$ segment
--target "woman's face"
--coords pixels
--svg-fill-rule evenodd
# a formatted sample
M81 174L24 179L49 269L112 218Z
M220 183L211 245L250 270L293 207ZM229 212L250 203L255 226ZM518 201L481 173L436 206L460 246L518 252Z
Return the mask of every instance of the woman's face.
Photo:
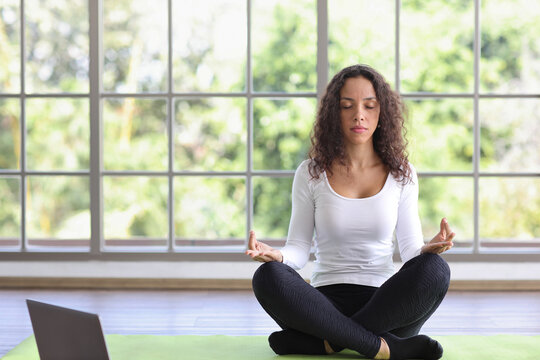
M342 129L346 145L358 145L368 143L372 141L372 136L377 127L379 119L380 109L372 83L364 77L357 77L353 78L348 78L345 83L340 92L340 116Z

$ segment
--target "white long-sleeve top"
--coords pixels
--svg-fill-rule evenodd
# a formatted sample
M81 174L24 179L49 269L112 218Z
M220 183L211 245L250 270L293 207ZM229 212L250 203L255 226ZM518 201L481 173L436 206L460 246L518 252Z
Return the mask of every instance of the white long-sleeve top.
M312 242L314 242L316 260L311 281L312 286L320 286L341 283L357 284L369 286L379 286L395 273L392 257L394 249L393 240L394 230L403 263L419 254L424 243L418 211L418 181L416 171L410 163L413 180L402 186L390 173L381 191L370 197L357 199L347 198L336 193L331 187L324 171L318 179L311 179L308 169L309 160L305 160L298 168L295 173L292 192L292 211L287 241L286 245L281 249L284 263L296 269L302 269L309 259Z

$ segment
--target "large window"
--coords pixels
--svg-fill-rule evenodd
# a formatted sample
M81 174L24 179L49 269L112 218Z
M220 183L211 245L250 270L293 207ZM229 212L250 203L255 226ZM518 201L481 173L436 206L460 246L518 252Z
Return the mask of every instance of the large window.
M100 257L130 253L179 254L189 252L239 253L245 247L250 227L271 245L282 246L288 230L292 178L295 169L306 156L317 103L330 77L346 65L365 62L380 70L408 105L407 128L410 158L420 175L420 213L426 240L437 233L440 218L446 216L458 234L453 252L475 258L492 253L540 253L540 146L536 135L540 130L540 8L538 2L493 0L379 1L355 0L153 0L0 0L0 250L5 256L61 253L66 258L84 255Z

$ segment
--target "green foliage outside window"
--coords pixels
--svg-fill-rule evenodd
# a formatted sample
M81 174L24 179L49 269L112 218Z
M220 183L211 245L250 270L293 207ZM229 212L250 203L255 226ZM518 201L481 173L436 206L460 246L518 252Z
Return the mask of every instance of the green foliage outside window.
M102 98L103 168L107 171L167 171L171 147L173 171L247 171L249 109L253 112L253 170L294 170L306 156L317 104L314 97L254 97L250 108L244 95L229 97L174 97L172 105L164 98ZM440 94L441 98L408 98L407 133L410 159L419 172L471 172L473 168L474 101L470 96L444 98L444 94L473 93L474 7L473 0L447 1L402 1L400 24L400 92L428 92ZM174 237L181 239L244 239L246 232L246 176L221 177L174 176L174 204L167 204L168 180L166 176L129 178L104 175L104 237L119 239L141 238L162 239L168 236L167 207L174 207ZM173 92L240 92L246 90L246 10L244 2L220 0L204 15L182 9L182 2L173 2ZM258 92L316 92L317 34L316 1L252 1L252 48L253 91ZM144 8L144 1L104 0L103 75L104 92L167 92L167 60L166 1L157 1L155 6ZM26 93L86 92L88 88L88 2L26 2ZM481 1L481 33L480 94L538 94L540 81L540 5L533 1ZM89 166L89 103L86 98L26 98L26 169L42 171L87 171ZM395 1L329 0L329 75L353 63L367 63L380 70L395 87ZM540 129L540 103L538 99L479 99L480 128L480 172L539 172L540 162L536 135ZM27 193L27 235L34 238L89 239L89 184L79 176L40 176L29 177ZM479 179L480 236L487 245L506 239L530 241L540 238L540 180L536 178L489 178ZM473 177L467 176L420 178L420 212L426 239L436 234L441 216L446 216L457 232L460 245L469 246L473 237ZM253 226L265 238L282 238L287 235L292 177L271 178L255 174L252 178ZM17 94L20 90L20 30L18 1L2 0L0 15L0 63L0 93ZM0 170L20 170L21 99L1 98L0 103ZM20 236L20 178L2 174L0 181L0 238L12 241ZM171 108L173 139L169 145L166 120Z

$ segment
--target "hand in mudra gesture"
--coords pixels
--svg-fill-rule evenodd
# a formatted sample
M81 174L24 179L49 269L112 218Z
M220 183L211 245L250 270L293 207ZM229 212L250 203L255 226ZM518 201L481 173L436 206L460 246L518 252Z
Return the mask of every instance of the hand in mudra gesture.
M253 260L261 262L265 262L276 261L281 262L283 261L283 257L280 251L275 249L264 243L256 240L255 232L251 229L248 245L248 249L245 253L250 256Z
M440 254L452 248L453 244L452 240L455 236L455 233L451 231L447 219L443 218L440 224L440 231L429 243L425 244L422 248L421 253L431 253Z

